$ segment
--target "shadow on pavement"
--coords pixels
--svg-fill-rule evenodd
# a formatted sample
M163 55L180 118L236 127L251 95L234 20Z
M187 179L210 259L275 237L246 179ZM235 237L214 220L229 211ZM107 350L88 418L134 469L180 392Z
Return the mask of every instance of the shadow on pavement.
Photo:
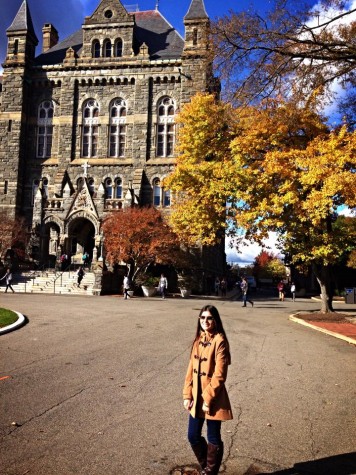
M256 466L251 466L247 472L243 475L312 475L356 475L356 452L347 453L312 461L297 463L293 466L293 468L269 472L260 471Z

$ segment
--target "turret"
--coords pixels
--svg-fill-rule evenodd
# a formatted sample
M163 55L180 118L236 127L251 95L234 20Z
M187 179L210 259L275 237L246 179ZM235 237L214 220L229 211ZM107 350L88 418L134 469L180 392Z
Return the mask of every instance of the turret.
M18 64L19 65L23 65L33 61L35 57L35 49L38 43L38 40L34 30L33 24L29 9L26 0L24 0L18 12L9 28L6 31L8 39L7 55L4 63L4 67Z
M208 49L208 34L210 23L210 21L205 9L204 0L192 0L188 11L184 18L185 32L185 43L183 55L198 55L200 56L205 55Z

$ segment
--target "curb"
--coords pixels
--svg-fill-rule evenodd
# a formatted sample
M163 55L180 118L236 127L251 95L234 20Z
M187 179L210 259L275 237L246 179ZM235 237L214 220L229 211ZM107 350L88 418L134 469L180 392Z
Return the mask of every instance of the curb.
M24 316L20 313L16 311L14 311L18 316L18 317L17 321L12 324L5 327L0 328L0 335L3 334L10 332L20 327L24 324L26 320Z
M351 344L356 345L356 340L352 338L343 335L314 325L310 323L298 318L293 315L289 315L289 320L313 329L323 333L337 338L347 342Z

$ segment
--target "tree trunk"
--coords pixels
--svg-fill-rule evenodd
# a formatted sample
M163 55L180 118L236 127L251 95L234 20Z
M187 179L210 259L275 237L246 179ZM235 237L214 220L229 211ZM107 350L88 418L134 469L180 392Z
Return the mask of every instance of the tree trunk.
M331 279L330 270L329 266L319 265L313 264L312 268L320 287L321 291L321 313L329 313L334 311L332 302L333 300L333 289L331 283Z

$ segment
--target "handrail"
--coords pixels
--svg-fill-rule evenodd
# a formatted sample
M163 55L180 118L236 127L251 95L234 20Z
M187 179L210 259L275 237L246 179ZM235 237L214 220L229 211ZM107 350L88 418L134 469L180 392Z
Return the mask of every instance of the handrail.
M37 269L32 271L28 277L29 277L29 279L34 281L34 280L36 277L36 273L39 272L43 271L45 269L45 265L44 264ZM27 293L27 280L25 280L25 293Z

